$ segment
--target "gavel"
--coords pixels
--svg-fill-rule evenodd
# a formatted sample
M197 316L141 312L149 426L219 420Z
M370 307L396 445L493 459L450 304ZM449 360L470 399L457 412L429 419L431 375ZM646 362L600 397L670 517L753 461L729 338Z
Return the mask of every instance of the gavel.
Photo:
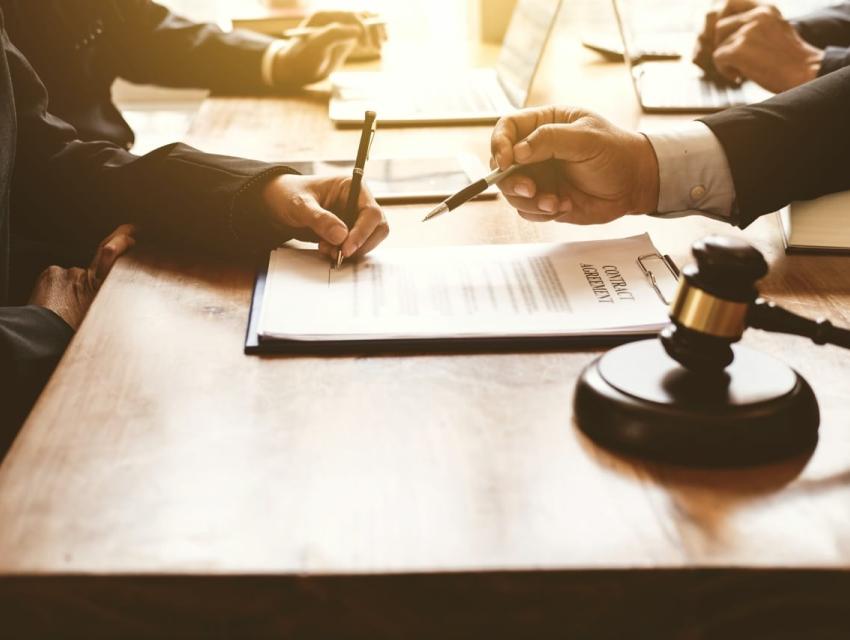
M696 242L691 249L696 262L686 266L682 271L678 290L670 308L670 325L663 329L659 337L668 355L691 371L708 374L720 372L732 363L734 356L731 345L740 340L747 327L808 337L817 345L832 344L850 348L850 331L836 327L827 319L811 320L793 313L759 296L756 282L767 274L768 266L762 254L745 241L724 236L710 236Z
M657 338L625 344L609 351L590 363L579 376L573 398L574 414L579 427L598 444L624 453L679 464L706 466L731 466L759 464L812 451L818 440L819 410L815 393L804 377L777 358L737 344L748 327L809 337L817 344L829 343L850 348L850 330L835 327L827 320L809 320L760 297L756 283L769 272L763 255L748 243L728 237L710 236L693 244L692 251L696 261L682 270L679 286L669 311L670 323Z

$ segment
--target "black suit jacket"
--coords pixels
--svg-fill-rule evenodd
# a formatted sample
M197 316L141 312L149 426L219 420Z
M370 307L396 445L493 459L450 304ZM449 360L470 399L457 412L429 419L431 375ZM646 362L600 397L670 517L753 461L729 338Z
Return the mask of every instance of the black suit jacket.
M60 318L43 308L31 306L11 307L7 303L9 277L10 201L17 207L16 217L33 218L48 238L66 245L93 245L119 224L133 221L141 227L143 239L159 239L198 249L227 254L262 254L291 236L291 230L275 228L261 210L257 191L272 176L291 171L285 167L228 157L207 155L182 144L172 144L139 158L108 142L80 142L73 128L46 112L47 95L38 77L6 35L0 10L0 257L0 444L9 439L69 341L72 331Z
M82 140L107 140L129 148L133 141L133 132L113 103L110 91L113 81L118 77L137 83L172 87L209 89L215 92L253 94L267 90L261 79L261 58L272 39L258 34L236 31L226 34L214 25L193 23L148 0L0 0L0 4L6 15L7 31L11 39L32 65L49 91L51 112L74 126Z
M809 43L825 51L823 60L818 75L823 75L844 67L850 65L850 2L844 2L815 12L791 21L802 38Z
M726 154L736 190L737 224L743 228L761 215L778 209L792 201L810 199L826 194L850 189L850 67L846 67L758 104L730 109L701 119L717 136Z

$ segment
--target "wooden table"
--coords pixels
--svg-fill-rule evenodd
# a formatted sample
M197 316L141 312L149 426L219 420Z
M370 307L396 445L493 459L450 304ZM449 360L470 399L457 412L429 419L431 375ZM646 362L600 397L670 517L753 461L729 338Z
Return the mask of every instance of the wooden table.
M644 463L611 454L588 441L572 422L571 397L577 375L600 351L322 358L244 356L241 350L253 275L249 265L213 264L141 248L117 265L0 470L0 634L99 637L121 629L121 636L328 637L777 637L805 615L828 631L848 620L850 546L850 362L847 352L791 337L749 333L743 342L783 358L811 381L823 410L820 443L812 457L754 469L726 471L691 470ZM529 224L519 218L501 201L490 201L424 226L418 222L422 207L391 207L391 246L577 240L649 231L660 248L685 263L691 241L709 232L741 233L700 217L668 222L635 216L601 227ZM211 150L293 159L351 154L358 132L333 130L321 100L309 94L283 100L212 99L204 105L190 142ZM772 268L762 292L799 312L850 324L850 257L784 256L775 220L769 215L743 233L766 254ZM533 100L585 103L625 125L636 126L640 117L623 66L599 63L567 36L558 36L547 55ZM381 130L373 154L469 151L488 158L489 127Z

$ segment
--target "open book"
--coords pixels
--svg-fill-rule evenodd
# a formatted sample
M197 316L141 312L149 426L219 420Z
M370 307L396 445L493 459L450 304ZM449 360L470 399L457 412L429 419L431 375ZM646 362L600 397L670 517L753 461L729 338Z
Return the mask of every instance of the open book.
M346 262L340 270L331 270L327 260L314 251L283 247L271 252L267 272L257 278L246 346L248 352L279 351L310 351L304 345L393 346L428 343L474 345L476 340L501 345L542 344L577 338L604 338L654 334L668 322L667 307L676 287L675 269L660 255L646 234L628 238L577 243L465 246L377 250L362 260Z
M829 251L850 252L850 191L831 194L809 201L793 202L778 213L780 225L786 250L815 251Z

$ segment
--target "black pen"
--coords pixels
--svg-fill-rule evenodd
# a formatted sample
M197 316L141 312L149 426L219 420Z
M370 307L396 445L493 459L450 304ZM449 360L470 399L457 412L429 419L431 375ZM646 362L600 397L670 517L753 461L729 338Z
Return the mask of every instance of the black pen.
M491 185L496 184L523 166L518 164L514 164L503 171L498 169L493 170L490 174L460 190L442 202L434 208L423 218L423 222L431 219L455 209L488 189Z
M359 210L358 206L365 166L376 130L376 113L372 111L366 111L353 172L347 203L342 219L350 230L356 221ZM338 251L334 269L338 269L343 261L341 247Z

